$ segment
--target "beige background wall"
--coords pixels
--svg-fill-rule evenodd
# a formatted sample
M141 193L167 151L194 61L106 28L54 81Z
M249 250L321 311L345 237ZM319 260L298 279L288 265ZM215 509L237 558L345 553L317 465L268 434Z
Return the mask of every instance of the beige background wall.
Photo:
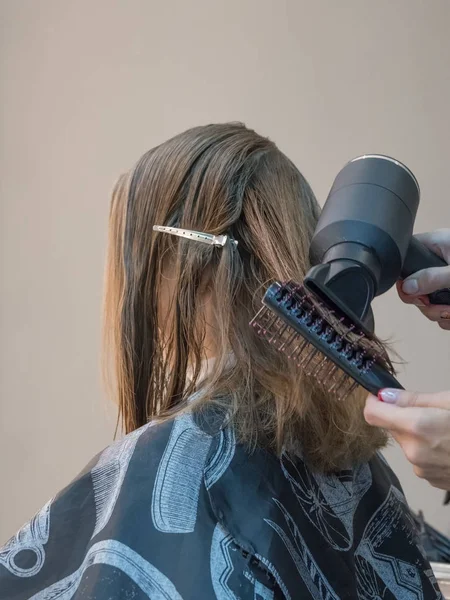
M0 413L0 539L10 535L111 439L115 413L101 393L98 370L101 289L109 193L115 178L145 150L189 126L215 121L240 120L273 138L302 170L323 202L336 173L349 158L364 152L388 153L406 162L419 178L423 192L417 230L450 225L449 172L450 148L450 0L163 0L1 0L1 171L0 256L1 260ZM409 387L430 390L450 388L449 350L450 336L425 322L415 310L403 307L392 292L376 304L380 333L392 336L408 364L402 379ZM413 477L411 469L396 449L388 452L414 508L423 508L429 520L450 534L450 508L441 508L442 494Z

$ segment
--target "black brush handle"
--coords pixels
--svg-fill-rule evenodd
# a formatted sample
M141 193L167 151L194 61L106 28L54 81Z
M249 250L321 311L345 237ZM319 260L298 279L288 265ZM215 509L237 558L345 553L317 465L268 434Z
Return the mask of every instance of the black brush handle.
M411 240L401 273L401 277L404 279L417 272L428 268L437 267L444 267L448 266L444 260L430 250L414 237ZM440 305L450 305L450 288L446 288L436 291L428 295L431 304Z

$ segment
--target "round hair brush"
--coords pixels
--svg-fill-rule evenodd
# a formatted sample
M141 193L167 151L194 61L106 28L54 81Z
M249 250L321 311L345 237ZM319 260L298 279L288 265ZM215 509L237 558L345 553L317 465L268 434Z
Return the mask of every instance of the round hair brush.
M347 316L329 308L324 303L313 296L304 286L289 282L283 285L275 283L270 286L263 299L263 306L251 323L258 335L264 338L278 350L282 352L309 376L313 376L327 393L332 394L339 399L349 395L358 384L375 394L384 387L397 388L402 387L393 374L394 370L383 344L365 330L356 326Z

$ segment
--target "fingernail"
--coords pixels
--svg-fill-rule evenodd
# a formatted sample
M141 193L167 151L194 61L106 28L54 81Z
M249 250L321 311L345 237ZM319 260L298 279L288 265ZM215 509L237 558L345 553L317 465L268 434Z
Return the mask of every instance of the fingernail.
M402 289L405 294L414 294L418 293L419 289L418 283L416 279L408 279L403 282Z
M450 318L450 312L446 311L445 311L441 314L440 318L444 320L449 320Z
M414 306L421 308L425 308L426 306L424 302L420 300L416 300L413 302Z
M398 401L399 391L394 389L384 389L379 392L378 397L380 400L386 403L394 404Z

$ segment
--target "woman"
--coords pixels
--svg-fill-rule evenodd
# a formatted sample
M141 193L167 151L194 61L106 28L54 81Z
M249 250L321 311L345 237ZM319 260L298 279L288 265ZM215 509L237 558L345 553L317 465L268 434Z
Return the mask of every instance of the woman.
M367 421L372 425L388 429L401 446L407 458L414 466L415 473L435 487L450 491L450 391L435 393L417 393L394 390L382 390L380 397L381 403L371 396L367 400L365 412ZM441 289L450 288L450 266L447 267L427 269L415 274L399 284L398 289L400 297L405 303L415 305L430 320L437 323L440 329L450 330L450 307L430 305L426 295ZM421 242L450 263L450 229L444 229L418 236ZM447 503L450 502L450 495L447 493Z
M308 245L320 211L309 186L293 164L268 140L238 124L204 126L187 131L145 154L131 171L120 179L112 198L105 307L107 364L114 366L115 391L126 436L94 459L74 482L45 507L0 553L0 587L8 599L93 598L179 599L382 598L440 598L430 567L417 544L412 520L397 479L376 451L384 445L386 435L366 424L363 415L364 397L359 393L343 402L334 402L285 358L255 336L248 322L259 308L266 285L276 279L301 281L307 269Z

